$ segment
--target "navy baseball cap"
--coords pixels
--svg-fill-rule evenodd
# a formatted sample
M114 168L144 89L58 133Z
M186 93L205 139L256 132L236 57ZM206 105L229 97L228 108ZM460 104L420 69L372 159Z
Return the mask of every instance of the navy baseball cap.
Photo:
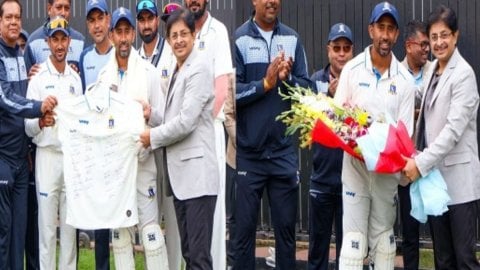
M24 36L22 37L26 40L28 40L29 36L28 32L24 29L22 29L20 33L20 36Z
M143 11L147 11L151 13L156 16L158 16L158 12L156 4L153 1L149 0L142 0L137 3L136 8L137 17Z
M124 7L119 7L113 12L112 17L111 24L110 28L112 29L115 28L120 20L126 20L134 29L135 27L135 23L133 19L132 14L130 10Z
M108 12L108 6L105 0L88 0L86 6L86 11L87 17L92 10L97 9L104 13Z
M376 23L383 15L390 15L395 21L397 25L398 28L399 24L399 15L397 10L395 6L394 6L388 2L385 1L380 3L376 5L372 11L370 20L370 24Z
M53 34L59 31L62 31L66 36L70 36L70 33L68 21L63 17L61 16L56 16L47 23L47 34L50 38Z
M342 23L337 23L331 27L328 37L328 42L333 41L343 37L344 38L348 39L349 41L353 43L353 39L351 29L346 25Z

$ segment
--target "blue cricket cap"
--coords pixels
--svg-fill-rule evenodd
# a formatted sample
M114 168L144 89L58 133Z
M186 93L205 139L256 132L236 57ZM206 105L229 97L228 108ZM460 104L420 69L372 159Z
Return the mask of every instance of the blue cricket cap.
M385 1L380 3L376 5L372 11L370 19L370 24L376 23L383 15L390 15L395 21L397 25L398 28L399 24L399 14L395 6L394 6L388 2Z
M348 39L349 41L353 43L353 38L351 30L348 26L342 23L337 23L331 27L328 37L328 42L333 41L343 37L344 38Z
M149 0L142 0L138 2L136 6L136 12L137 16L143 11L147 11L151 13L156 16L158 16L158 12L156 4L153 1Z
M132 14L130 10L124 7L118 7L112 14L112 18L110 28L111 29L115 28L120 20L126 20L134 29L135 27L135 22L133 18Z
M108 11L108 6L105 0L88 0L86 6L86 13L87 17L88 15L92 10L97 9L104 13L107 13Z

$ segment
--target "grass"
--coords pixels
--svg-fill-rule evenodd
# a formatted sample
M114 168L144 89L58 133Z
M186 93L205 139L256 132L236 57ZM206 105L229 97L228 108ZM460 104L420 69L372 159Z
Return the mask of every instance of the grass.
M82 248L81 248L79 252L79 256L78 269L81 270L88 270L95 269L94 249ZM144 262L144 256L142 252L136 252L135 255L135 269L137 270L141 270L145 269ZM113 253L114 252L110 251L110 269L115 269L113 257Z

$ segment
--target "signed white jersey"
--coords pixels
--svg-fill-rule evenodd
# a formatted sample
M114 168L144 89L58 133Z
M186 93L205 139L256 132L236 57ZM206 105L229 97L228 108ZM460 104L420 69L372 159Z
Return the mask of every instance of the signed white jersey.
M101 94L90 94L61 103L55 108L58 118L57 123L64 156L64 169L67 203L67 224L84 229L116 228L129 227L138 223L136 191L138 136L144 129L143 111L140 104L111 91L107 88L96 92Z

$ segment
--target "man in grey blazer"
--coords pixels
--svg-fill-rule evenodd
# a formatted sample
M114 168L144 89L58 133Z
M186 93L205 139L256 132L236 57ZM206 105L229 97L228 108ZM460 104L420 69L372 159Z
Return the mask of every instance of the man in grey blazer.
M412 159L407 159L407 163L404 169L404 174L413 182L421 176L426 176L435 168L439 169L446 183L448 192L451 199L448 206L448 211L440 216L429 216L430 228L433 238L435 269L480 269L480 265L475 255L476 249L475 244L476 221L478 214L478 203L480 196L480 164L478 156L477 129L477 115L479 104L478 90L474 71L461 55L457 47L459 34L457 19L453 10L444 6L440 6L430 14L427 30L433 55L437 58L432 64L432 69L426 77L428 84L423 97L416 132L416 145L418 150L422 151Z
M167 195L174 195L174 203L181 240L182 253L186 263L186 269L212 269L212 258L210 252L212 238L213 218L219 183L219 174L215 151L215 137L213 111L214 96L213 77L211 69L193 49L195 39L194 34L194 17L188 11L182 10L171 15L167 22L167 39L176 57L176 65L172 67L173 71L165 97L163 116L158 113L152 113L149 123L155 127L144 132L140 138L145 147L151 145L152 149L164 148L164 177L168 182ZM155 109L162 111L159 107Z

